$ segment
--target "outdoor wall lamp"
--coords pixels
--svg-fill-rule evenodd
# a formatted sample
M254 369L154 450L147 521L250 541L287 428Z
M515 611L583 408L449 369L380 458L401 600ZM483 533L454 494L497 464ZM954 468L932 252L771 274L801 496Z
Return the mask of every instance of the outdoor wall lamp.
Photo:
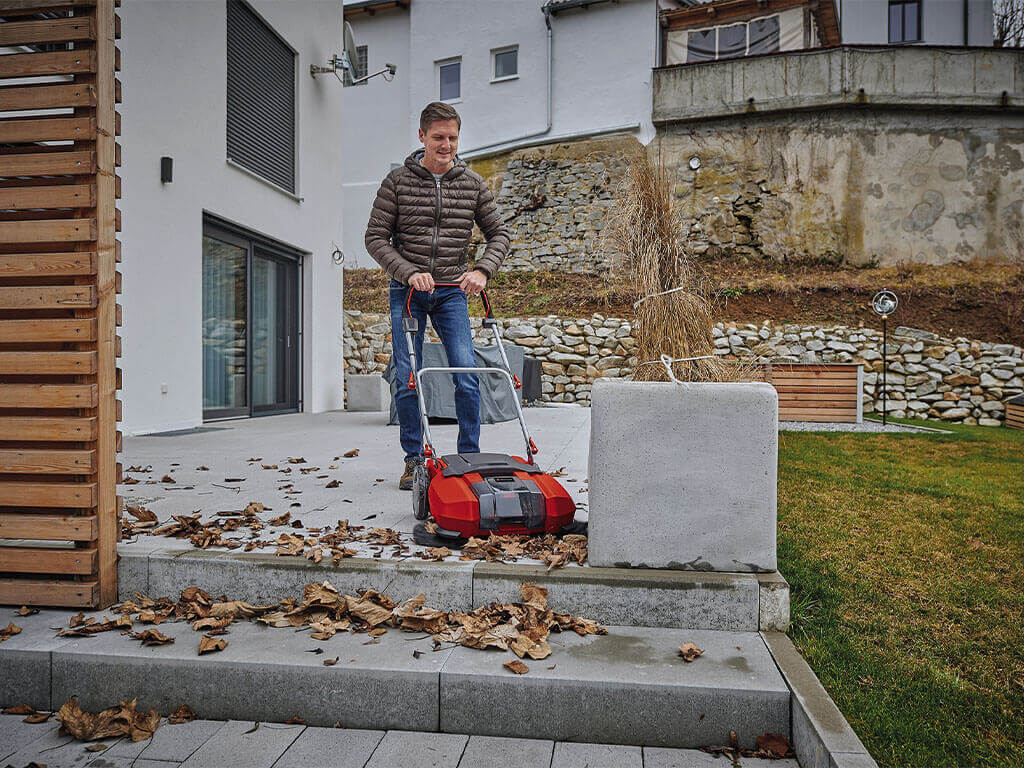
M160 158L160 179L163 184L171 183L173 176L173 158L165 156Z
M883 326L883 338L882 357L883 361L882 380L882 415L883 427L887 423L886 409L887 395L886 375L887 371L887 317L893 313L898 305L898 299L892 291L884 289L877 292L872 299L872 309L882 318Z

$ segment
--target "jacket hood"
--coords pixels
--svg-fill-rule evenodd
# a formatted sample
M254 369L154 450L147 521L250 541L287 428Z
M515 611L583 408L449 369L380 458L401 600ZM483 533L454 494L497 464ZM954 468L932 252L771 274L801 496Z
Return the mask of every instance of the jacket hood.
M433 180L433 174L419 163L426 152L421 148L413 151L406 159L404 165L409 168L420 177ZM466 172L467 166L464 160L456 154L452 168L444 174L444 178L451 179L455 178Z

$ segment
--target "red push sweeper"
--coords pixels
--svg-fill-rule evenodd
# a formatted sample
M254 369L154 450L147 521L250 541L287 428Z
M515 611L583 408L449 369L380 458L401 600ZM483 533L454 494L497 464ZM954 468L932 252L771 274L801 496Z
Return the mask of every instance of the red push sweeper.
M424 522L416 523L413 539L420 545L461 547L469 537L486 537L490 535L585 533L585 524L574 523L575 503L559 482L537 466L533 458L539 451L528 431L517 390L523 385L512 372L501 339L499 324L493 316L486 292L480 294L485 307L484 327L491 329L503 367L430 367L417 370L414 340L419 322L410 313L411 288L403 312L403 328L410 353L411 369L408 386L416 391L422 432L424 462L414 471L413 504L416 520L425 521L432 514L435 524L429 532ZM509 385L525 442L525 458L498 453L487 453L436 455L430 433L425 400L420 384L423 376L456 373L499 376Z

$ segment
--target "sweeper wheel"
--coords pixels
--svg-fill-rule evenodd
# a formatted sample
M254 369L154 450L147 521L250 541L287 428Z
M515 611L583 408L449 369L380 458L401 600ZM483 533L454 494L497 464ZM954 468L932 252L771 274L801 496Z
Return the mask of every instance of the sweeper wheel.
M573 534L588 535L588 522L584 521L574 520L573 522L563 527L561 531L561 535Z
M450 549L460 549L465 545L468 540L464 538L458 537L451 538L432 533L427 530L424 523L418 523L414 526L413 537L414 542L422 546L433 547L447 547Z
M429 509L428 488L430 480L428 472L425 466L421 463L415 466L413 475L412 499L414 515L417 520L426 520L429 515Z

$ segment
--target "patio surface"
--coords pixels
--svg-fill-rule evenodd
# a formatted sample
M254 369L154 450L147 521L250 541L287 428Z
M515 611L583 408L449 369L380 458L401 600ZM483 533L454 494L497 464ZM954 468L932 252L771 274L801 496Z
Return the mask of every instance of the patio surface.
M124 476L137 478L140 483L117 486L126 504L142 504L156 514L162 524L174 515L202 513L202 520L212 519L218 511L241 510L250 502L260 502L270 509L262 516L267 519L288 511L307 528L332 527L346 518L353 525L388 528L411 535L414 523L410 493L396 487L403 467L398 427L386 425L387 413L337 411L318 414L294 414L212 423L196 430L125 438ZM586 520L586 474L591 410L581 407L538 407L525 410L526 421L540 450L537 461L545 471L564 471L560 479L578 503L577 519ZM481 427L481 449L522 455L524 446L517 421ZM455 451L457 424L431 425L435 446L442 454ZM264 531L264 538L302 531L289 525ZM181 548L182 540L158 537L169 548ZM148 472L128 472L132 466L151 467ZM352 449L359 449L358 457L343 458ZM165 475L174 479L175 483L160 482ZM326 488L335 479L340 486Z

